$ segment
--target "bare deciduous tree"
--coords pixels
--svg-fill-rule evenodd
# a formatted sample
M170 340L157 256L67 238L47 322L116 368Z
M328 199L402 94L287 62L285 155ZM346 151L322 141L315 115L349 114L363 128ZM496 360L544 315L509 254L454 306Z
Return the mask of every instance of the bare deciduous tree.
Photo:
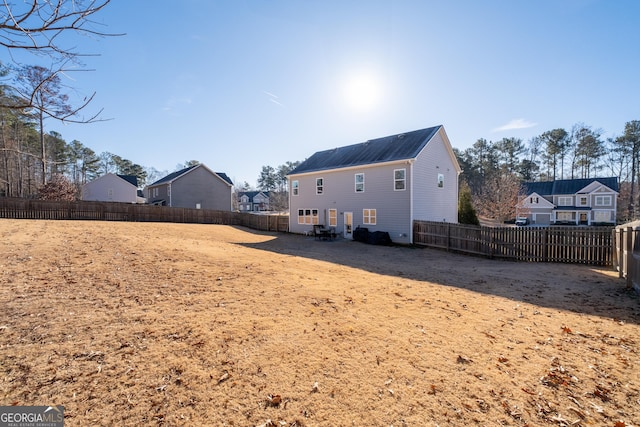
M23 50L51 57L56 63L77 60L83 54L64 44L63 35L71 32L79 34L98 36L111 35L97 29L97 24L91 20L93 16L109 4L110 0L95 1L73 0L36 0L13 2L3 0L0 4L0 45L10 50Z
M69 33L90 36L115 36L121 34L110 34L100 30L97 23L92 20L93 16L107 6L111 0L28 0L13 3L6 0L0 0L0 45L8 50L14 62L19 69L23 65L12 52L24 51L43 57L48 57L51 62L47 78L34 87L32 93L22 93L20 97L2 99L0 107L23 110L34 106L36 95L41 89L39 85L48 85L50 79L60 79L61 75L75 71L88 71L82 68L80 57L92 56L85 52L77 51L75 45L68 44L70 39L65 36ZM80 104L64 115L58 116L54 114L49 115L63 121L85 123L96 121L101 111L87 118L77 118L77 114L91 102L95 95L94 93L81 100Z
M479 215L485 217L498 220L502 222L515 217L516 206L521 196L521 182L515 174L509 173L497 174L486 180L481 192L474 197L474 205Z

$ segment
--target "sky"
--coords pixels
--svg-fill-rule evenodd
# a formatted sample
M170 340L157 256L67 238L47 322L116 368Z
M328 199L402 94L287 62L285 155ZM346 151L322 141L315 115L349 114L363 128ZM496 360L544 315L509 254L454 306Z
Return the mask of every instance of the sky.
M225 172L237 185L255 186L262 167L304 160L315 152L442 124L454 148L465 150L481 138L496 141L509 136L525 141L546 131L582 123L601 130L604 138L621 135L626 122L640 119L640 1L630 0L456 0L338 1L230 0L132 1L114 0L93 18L97 29L122 36L95 38L77 36L72 40L77 50L98 55L83 59L89 72L68 73L74 97L96 94L85 115L101 111L102 122L81 125L47 122L45 131L58 131L67 142L77 140L98 153L108 151L146 167L172 173L187 161L197 160L217 172Z

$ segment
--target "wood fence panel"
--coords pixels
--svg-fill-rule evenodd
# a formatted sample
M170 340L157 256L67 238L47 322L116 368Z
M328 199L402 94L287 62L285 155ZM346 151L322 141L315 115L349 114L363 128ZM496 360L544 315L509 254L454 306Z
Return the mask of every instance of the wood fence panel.
M421 221L415 221L413 227L415 244L494 258L499 258L530 262L576 263L609 266L613 264L614 243L612 228L606 227L479 227L457 224Z
M36 200L0 197L0 218L19 219L81 220L125 221L142 222L164 222L233 225L240 225L264 231L288 232L288 215L259 215L226 211L208 210L149 205L143 205L109 202L75 201L58 201Z

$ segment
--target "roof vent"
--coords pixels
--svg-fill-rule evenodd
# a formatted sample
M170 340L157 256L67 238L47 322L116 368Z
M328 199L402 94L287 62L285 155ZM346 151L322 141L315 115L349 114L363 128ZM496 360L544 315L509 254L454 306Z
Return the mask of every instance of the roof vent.
M398 139L403 139L405 135L406 134L400 134L398 135L397 136Z

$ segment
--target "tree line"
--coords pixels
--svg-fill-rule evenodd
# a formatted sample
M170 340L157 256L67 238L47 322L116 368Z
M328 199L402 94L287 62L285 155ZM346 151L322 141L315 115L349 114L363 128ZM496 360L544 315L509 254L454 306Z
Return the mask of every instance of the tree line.
M134 169L139 165L105 152L100 157L76 140L68 144L58 133L45 131L45 121L49 119L75 123L89 123L101 120L100 111L86 115L86 108L94 98L95 93L73 101L68 94L74 90L65 85L62 77L78 71L88 71L81 60L89 54L77 50L72 36L104 37L117 35L104 32L93 17L107 6L111 0L28 0L21 2L1 2L0 7L0 46L7 51L10 62L0 64L0 196L30 197L40 193L55 194L48 183L73 188L85 182L98 173L101 158L106 163L116 163L121 170Z
M144 185L150 174L154 174L154 169L148 169L125 158L109 152L98 153L76 140L66 142L60 134L56 132L42 133L37 116L10 108L0 107L0 196L13 197L36 197L47 183L54 181L60 183L62 177L78 190L84 184L98 177L108 173L137 176L140 187Z
M618 200L618 218L622 221L629 221L638 218L638 179L640 155L640 121L634 120L626 123L619 136L603 138L601 130L582 123L575 124L568 130L560 128L550 130L533 137L526 142L521 139L510 137L495 141L479 139L469 148L463 151L453 149L463 170L461 178L461 191L470 193L473 206L479 215L502 221L513 217L518 199L523 196L520 192L522 182L605 177L617 177L620 184L620 196Z

